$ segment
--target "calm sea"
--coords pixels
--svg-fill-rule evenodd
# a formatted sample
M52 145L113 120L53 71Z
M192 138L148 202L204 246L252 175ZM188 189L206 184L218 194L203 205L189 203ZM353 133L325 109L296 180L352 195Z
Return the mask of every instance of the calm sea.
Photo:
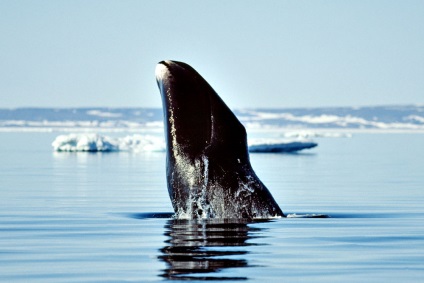
M296 154L251 154L252 165L285 213L323 213L331 217L323 219L291 218L252 222L210 221L179 221L169 218L172 211L166 187L164 153L134 153L126 152L104 153L57 153L52 151L51 144L58 133L0 133L0 282L143 282L177 280L217 280L257 282L418 282L424 279L424 134L354 134L352 138L323 138L317 140L319 147Z

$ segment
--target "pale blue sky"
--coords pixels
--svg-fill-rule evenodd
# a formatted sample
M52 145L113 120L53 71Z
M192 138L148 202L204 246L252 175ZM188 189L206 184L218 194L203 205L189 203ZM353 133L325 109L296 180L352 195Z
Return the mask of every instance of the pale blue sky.
M400 104L424 104L424 1L244 1L84 1L38 1L0 0L0 107L74 107L95 106L118 107L161 107L161 102L155 79L154 72L157 61L168 59L179 60L190 64L204 76L231 108L347 106Z

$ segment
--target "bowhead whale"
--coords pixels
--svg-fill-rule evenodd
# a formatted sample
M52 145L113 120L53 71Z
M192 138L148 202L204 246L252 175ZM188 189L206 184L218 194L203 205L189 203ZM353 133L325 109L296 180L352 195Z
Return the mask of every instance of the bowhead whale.
M266 187L259 179L252 168L250 163L247 145L247 137L245 128L223 101L202 76L186 63L174 61L161 61L156 68L156 78L162 99L166 142L166 169L168 190L175 213L175 218L186 218L190 219L203 218L238 219L243 218L253 219L260 218L282 217L284 214Z

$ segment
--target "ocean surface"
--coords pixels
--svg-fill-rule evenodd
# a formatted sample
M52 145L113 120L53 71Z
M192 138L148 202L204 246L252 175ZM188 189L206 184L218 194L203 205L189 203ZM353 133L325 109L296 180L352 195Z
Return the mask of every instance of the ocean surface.
M424 277L424 133L354 133L351 137L329 138L315 138L318 147L292 154L272 153L251 153L252 166L286 214L328 214L330 218L286 218L258 221L185 221L171 219L172 209L166 188L164 152L54 152L51 144L60 133L26 132L0 132L0 282L137 282L222 280L229 282L420 282ZM259 132L250 134L257 137L274 135L274 131L269 133ZM124 136L124 133L110 133L111 136Z

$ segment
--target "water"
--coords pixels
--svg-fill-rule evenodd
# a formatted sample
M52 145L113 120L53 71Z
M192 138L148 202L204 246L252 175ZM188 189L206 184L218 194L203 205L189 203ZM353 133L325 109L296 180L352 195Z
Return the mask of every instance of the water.
M327 213L332 218L298 218L251 222L217 221L179 221L169 218L172 208L167 194L164 163L165 156L162 152L140 153L119 152L111 153L54 153L50 145L58 133L0 133L0 282L149 282L174 280L216 280L258 282L415 282L424 279L424 211L423 134L356 134L351 138L318 139L318 148L296 154L251 154L252 165L285 213Z

